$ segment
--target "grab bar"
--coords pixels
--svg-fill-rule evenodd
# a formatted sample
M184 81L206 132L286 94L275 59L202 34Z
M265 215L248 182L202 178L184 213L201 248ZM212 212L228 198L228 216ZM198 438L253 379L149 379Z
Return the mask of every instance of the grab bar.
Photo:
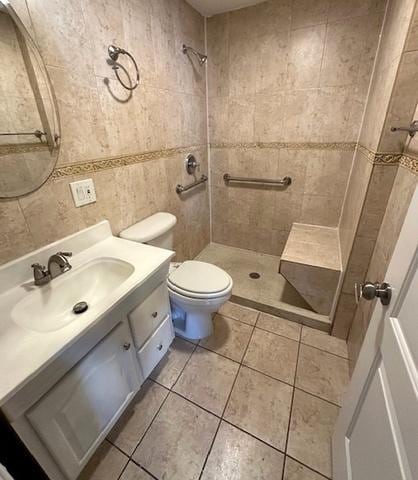
M177 194L180 194L185 192L199 185L208 181L208 177L206 175L202 175L200 179L192 183L185 186L179 184L176 186L176 190Z
M38 139L42 139L42 136L46 135L46 132L43 132L39 130L36 130L32 132L2 132L1 131L0 136L30 136L32 135L38 138Z
M287 176L286 175L283 179L277 180L266 179L260 178L256 178L236 177L229 174L225 172L223 179L227 182L233 182L251 184L256 184L272 186L287 186L291 185L292 181L291 177Z

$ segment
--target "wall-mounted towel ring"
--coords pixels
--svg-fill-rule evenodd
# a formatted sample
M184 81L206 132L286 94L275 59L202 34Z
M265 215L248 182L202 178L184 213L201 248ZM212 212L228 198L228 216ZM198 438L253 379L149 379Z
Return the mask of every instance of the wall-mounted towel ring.
M112 67L118 80L122 86L126 89L131 91L137 88L139 84L140 79L140 75L138 66L133 56L127 51L121 48L114 45L109 45L108 50L109 57L116 63ZM134 65L136 72L136 77L134 83L130 85L126 85L119 75L118 71L120 67L117 63L120 54L127 55L131 60Z

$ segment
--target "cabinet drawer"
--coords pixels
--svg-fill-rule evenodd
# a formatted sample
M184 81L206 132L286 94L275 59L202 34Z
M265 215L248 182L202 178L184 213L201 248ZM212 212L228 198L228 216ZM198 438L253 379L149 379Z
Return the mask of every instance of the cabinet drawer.
M141 348L141 347L153 333L160 324L169 313L170 309L168 290L166 283L164 282L157 287L144 302L143 302L128 315L137 348Z
M167 316L166 318L157 330L138 352L138 356L144 379L146 379L165 354L166 353L174 338L174 333L171 318L171 316Z

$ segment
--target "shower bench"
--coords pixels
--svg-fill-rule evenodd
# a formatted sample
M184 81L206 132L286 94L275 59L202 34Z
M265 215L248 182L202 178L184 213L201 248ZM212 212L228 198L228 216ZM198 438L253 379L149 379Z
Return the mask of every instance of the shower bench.
M293 286L312 308L316 312L323 315L330 315L342 271L339 234L338 228L319 226L297 223L293 223L280 262L279 271Z

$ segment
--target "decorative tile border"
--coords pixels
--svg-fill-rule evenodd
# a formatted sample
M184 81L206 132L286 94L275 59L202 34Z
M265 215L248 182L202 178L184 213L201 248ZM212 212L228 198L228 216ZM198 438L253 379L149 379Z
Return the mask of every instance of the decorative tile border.
M359 144L357 148L359 152L363 154L371 163L381 165L398 165L402 156L402 153L391 153L375 152L362 145Z
M402 155L401 159L400 160L400 165L406 168L413 173L417 175L418 175L418 158L414 157L410 155Z
M347 142L319 143L311 142L298 143L291 142L254 142L250 143L211 143L209 147L216 149L252 149L256 148L263 149L280 149L315 150L321 150L354 151L356 147L357 143Z
M21 144L8 144L0 145L0 156L15 154L22 154L27 153L48 150L48 145L44 143L29 143Z
M418 174L418 158L414 156L409 154L397 153L388 153L374 152L366 147L358 144L358 150L372 163L376 165L401 165L409 170L414 174Z
M193 146L176 148L154 151L128 155L110 157L84 162L58 166L55 168L49 180L53 180L69 176L87 174L109 169L117 168L164 158L172 157L176 155L199 151L207 145L195 145Z

